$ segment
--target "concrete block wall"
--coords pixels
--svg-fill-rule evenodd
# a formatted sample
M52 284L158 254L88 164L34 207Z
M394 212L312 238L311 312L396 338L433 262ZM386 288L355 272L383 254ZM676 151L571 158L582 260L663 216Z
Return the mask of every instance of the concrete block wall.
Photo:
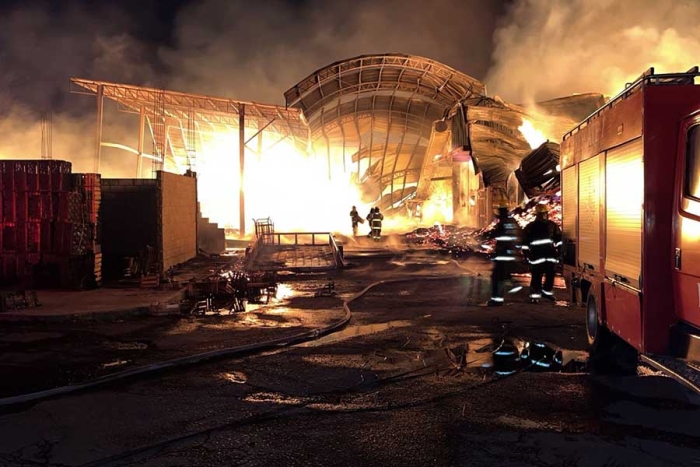
M161 214L161 223L160 230L162 258L162 266L164 271L173 266L184 262L196 256L197 252L197 207L196 178L164 172L158 172L158 178Z

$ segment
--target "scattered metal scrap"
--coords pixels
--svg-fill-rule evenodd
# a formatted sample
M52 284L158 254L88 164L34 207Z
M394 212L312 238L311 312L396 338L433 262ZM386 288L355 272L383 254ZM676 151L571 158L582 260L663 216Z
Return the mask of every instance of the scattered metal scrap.
M335 291L335 284L333 280L330 280L325 286L318 291L314 293L314 297L333 297L337 295Z
M0 294L0 312L11 310L15 310L27 308L39 307L41 304L38 299L36 291L31 291L21 290L23 291L5 292Z
M268 272L246 273L238 270L224 269L201 280L192 280L187 285L187 299L185 303L185 310L188 315L203 316L208 313L219 314L226 309L229 314L246 311L246 303L269 303L271 297L277 296L277 276L275 272Z

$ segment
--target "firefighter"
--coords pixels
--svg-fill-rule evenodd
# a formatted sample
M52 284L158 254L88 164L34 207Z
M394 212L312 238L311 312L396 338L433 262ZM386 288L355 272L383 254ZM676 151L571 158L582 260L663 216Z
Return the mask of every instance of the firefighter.
M492 260L494 263L491 276L492 294L487 306L500 306L504 304L504 296L503 291L505 282L509 280L511 275L512 266L516 260L516 245L519 240L520 229L516 222L508 215L508 211L506 207L499 207L498 212L498 223L489 237L496 239L496 244ZM520 286L509 291L514 292L520 289Z
M355 206L352 206L352 210L351 210L350 214L352 225L353 236L357 236L358 228L359 223L363 223L364 221L360 216Z
M562 242L562 233L557 224L548 218L548 207L543 204L538 204L536 210L537 214L536 219L526 226L524 233L523 249L529 251L529 260L531 272L530 299L532 303L538 303L541 297L554 301L553 286L554 282L555 266L558 262L558 250ZM544 288L541 281L543 275L545 276Z
M382 222L384 218L380 211L379 207L374 207L374 214L371 221L372 225L371 224L372 230L372 236L375 241L379 241L381 237Z
M370 212L369 213L366 217L367 222L368 220L368 225L370 228L370 233L366 236L369 238L373 238L374 230L372 221L374 216L375 210L375 208L370 208Z

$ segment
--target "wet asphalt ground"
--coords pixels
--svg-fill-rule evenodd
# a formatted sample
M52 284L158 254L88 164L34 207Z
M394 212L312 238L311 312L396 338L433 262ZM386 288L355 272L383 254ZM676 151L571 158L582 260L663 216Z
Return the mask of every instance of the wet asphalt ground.
M167 355L263 338L269 335L326 324L342 316L341 303L375 281L401 279L406 280L378 285L350 304L353 320L344 330L303 345L243 358L223 360L37 403L0 413L0 465L307 466L401 466L460 465L611 466L700 465L700 411L686 392L673 381L642 367L632 376L593 375L586 368L584 310L562 303L526 304L526 290L510 297L509 304L495 309L479 306L488 295L488 264L475 258L456 264L447 258L426 253L348 252L353 267L332 275L338 297L312 297L329 277L289 277L291 296L242 316L183 320L163 317L144 322L114 323L112 328L86 329L74 322L71 329L3 329L3 352L24 353L28 362L13 384L6 385L9 369L2 376L7 393L41 384L41 377L23 386L35 353L45 372L81 352L89 366L117 358L123 351L142 364ZM111 342L146 342L146 349L99 346L111 332ZM18 332L55 333L52 340L35 338L16 345ZM531 359L513 362L509 354L528 348ZM85 349L70 336L93 336ZM557 365L547 352L559 349L564 361Z

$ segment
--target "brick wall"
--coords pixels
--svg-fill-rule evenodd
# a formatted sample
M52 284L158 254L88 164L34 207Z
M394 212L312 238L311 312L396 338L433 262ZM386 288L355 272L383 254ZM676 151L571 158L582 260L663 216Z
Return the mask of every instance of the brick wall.
M172 266L186 261L196 256L197 240L196 215L197 211L196 188L196 178L184 176L163 172L158 172L158 180L160 188L161 226L162 264L164 271Z

